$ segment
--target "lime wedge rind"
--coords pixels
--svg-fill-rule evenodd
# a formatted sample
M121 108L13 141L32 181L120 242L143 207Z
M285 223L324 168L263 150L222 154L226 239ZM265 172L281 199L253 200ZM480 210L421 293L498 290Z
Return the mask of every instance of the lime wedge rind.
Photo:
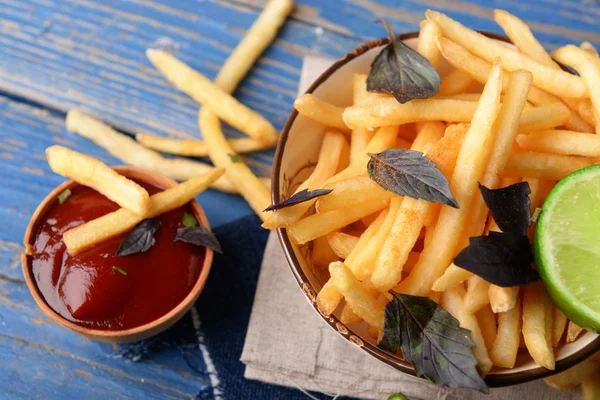
M540 275L553 301L570 320L587 329L600 332L600 165L594 165L577 171L564 178L553 188L543 206L542 212L537 221L534 243L534 255Z

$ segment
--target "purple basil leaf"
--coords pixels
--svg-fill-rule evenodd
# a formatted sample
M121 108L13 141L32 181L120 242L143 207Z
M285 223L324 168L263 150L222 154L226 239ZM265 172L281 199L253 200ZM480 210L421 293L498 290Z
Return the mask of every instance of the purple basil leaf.
M264 211L272 211L292 206L312 199L318 197L326 195L332 192L332 189L317 189L312 191L308 191L308 189L305 189L297 193L296 193L289 198L271 206L267 207Z
M395 36L390 27L385 21L377 21L382 23L388 32L390 42L376 57L371 65L371 69L367 81L367 90L371 92L379 92L391 94L401 103L405 103L413 99L422 99L429 98L438 93L441 79L435 67L424 57L406 45Z
M460 208L450 190L448 180L440 170L436 168L436 164L427 158L420 152L412 150L398 149L389 149L377 154L368 154L371 158L367 165L369 177L385 189L400 195L445 204L455 208Z
M160 228L160 221L156 219L145 219L138 224L137 224L124 240L117 251L115 256L119 257L126 256L147 251L155 242L154 236Z
M193 227L178 229L174 238L173 241L180 241L208 248L218 253L223 254L221 246L214 233L201 226Z
M529 195L531 192L528 182L520 182L503 188L495 189L489 189L479 183L479 190L497 225L504 232L513 232L525 235L531 223L530 204Z
M488 393L488 388L476 369L477 363L472 351L475 346L470 337L470 331L459 326L459 322L455 318L433 301L426 297L414 296L390 292L393 296L391 301L387 305L385 310L384 333L379 347L392 352L401 349L404 358L412 364L418 376L424 377L437 384L453 388L469 388Z
M458 254L454 260L454 264L475 274L495 285L503 287L522 286L540 280L539 273L532 267L533 257L530 244L527 236L512 232L495 232L491 231L488 236L470 237L470 244Z

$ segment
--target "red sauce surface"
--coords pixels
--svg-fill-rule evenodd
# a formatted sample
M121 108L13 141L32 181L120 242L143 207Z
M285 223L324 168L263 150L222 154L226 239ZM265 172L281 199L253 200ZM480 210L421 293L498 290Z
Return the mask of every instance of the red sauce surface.
M33 254L32 271L38 287L47 304L65 318L82 326L93 328L116 330L133 328L152 321L166 314L184 299L196 282L200 273L205 253L204 248L172 240L178 228L182 228L182 219L185 212L193 214L191 206L185 206L156 217L161 223L159 231L155 235L156 243L147 252L121 257L114 256L128 232L98 244L73 256L67 252L61 236L65 231L118 209L118 205L92 189L76 185L67 201L61 205L57 202L46 215L36 234ZM151 195L163 189L138 181ZM113 265L127 272L127 276L113 270Z

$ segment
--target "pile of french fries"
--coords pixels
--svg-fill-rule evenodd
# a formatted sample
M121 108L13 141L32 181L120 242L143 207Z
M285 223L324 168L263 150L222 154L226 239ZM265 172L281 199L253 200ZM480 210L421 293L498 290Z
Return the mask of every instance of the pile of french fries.
M532 215L542 204L556 182L572 172L592 164L600 155L600 86L600 60L591 45L565 46L552 54L559 61L579 71L581 77L565 71L546 52L523 21L505 11L497 10L494 17L517 48L511 47L472 31L441 13L428 11L421 27L417 50L437 68L443 58L455 69L443 76L440 91L435 97L401 104L391 95L366 92L366 75L356 74L353 80L353 105L344 108L329 104L308 94L299 97L294 104L299 113L327 126L315 170L296 190L333 189L330 194L271 213L262 226L271 229L286 228L288 236L299 246L308 246L313 265L329 269L329 276L317 296L318 307L325 316L335 313L345 325L365 324L373 342L381 339L385 306L390 298L389 291L425 296L440 304L458 320L461 326L470 330L479 371L484 376L494 367L514 368L520 348L525 347L535 362L548 369L555 369L554 348L576 340L582 329L569 321L553 304L541 282L522 287L497 287L451 263L470 238L498 230L478 189L477 183L493 189L524 181L529 182ZM389 148L407 148L425 153L449 179L451 191L460 205L459 209L389 193L367 176L368 153L378 153Z

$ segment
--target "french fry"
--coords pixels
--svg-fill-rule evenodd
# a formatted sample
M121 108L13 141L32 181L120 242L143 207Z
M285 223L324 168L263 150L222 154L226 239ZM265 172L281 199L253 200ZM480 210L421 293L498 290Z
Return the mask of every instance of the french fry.
M553 60L533 35L528 25L520 19L506 11L497 9L494 12L494 19L505 32L511 41L522 53L539 62L545 65L555 64Z
M329 234L328 233L327 238L329 245L335 254L344 261L356 246L360 238L340 232L333 232Z
M352 309L354 313L365 321L370 325L376 327L379 331L383 331L384 321L384 306L364 288L360 281L354 276L348 267L341 262L335 262L330 265L329 269L331 277L330 279L332 283L336 288L344 297L347 303Z
M578 157L526 151L520 152L512 153L501 176L512 177L517 177L528 176L548 180L559 180L573 172L588 166L592 164L592 160L584 158Z
M356 245L348 256L345 260L345 265L352 265L355 259L359 254L365 250L369 243L381 228L389 213L389 208L377 213L374 213L378 215L372 223L368 225L367 229L363 233L360 237Z
M119 133L109 126L98 120L85 114L76 108L67 112L66 123L67 130L78 134L92 141L126 164L160 173L177 180L183 181L213 171L213 167L203 163L184 159L166 159L156 152L146 148L127 136ZM232 193L237 193L237 189L223 177L213 183L212 187L219 190Z
M490 357L494 365L505 368L513 368L515 364L519 348L521 337L521 328L522 324L521 313L521 301L517 295L517 303L508 311L497 313L498 323L497 334L493 345L490 350Z
M150 207L144 218L124 208L115 211L66 231L62 236L69 253L74 254L97 243L118 235L131 229L145 218L152 218L179 207L187 203L204 190L224 173L224 169L216 169L206 174L198 176L150 197Z
M258 141L272 142L278 134L272 124L259 114L239 102L217 84L212 82L207 78L170 54L163 50L147 49L146 54L151 63L162 73L164 77L176 87L210 110L227 123L245 133L250 137Z
M477 82L485 85L492 68L492 64L472 54L463 47L453 41L446 38L438 38L438 45L442 54L447 61L458 70L464 71ZM558 98L543 91L535 87L530 87L527 97L533 104L544 105L559 102ZM509 80L508 73L503 71L502 75L504 92L508 88Z
M377 247L375 256L367 263L371 265L375 262L375 266L371 278L373 284L380 292L385 292L394 287L401 280L403 267L407 260L410 251L413 247L418 238L426 218L430 203L424 200L410 198L406 197L392 220L392 224L387 232L382 232L382 243ZM445 131L443 124L428 123L419 127L419 132L411 147L412 150L421 151L426 147L432 145L436 148L436 144L441 139Z
M523 133L526 132L538 131L555 128L564 124L568 120L571 113L567 107L561 103L555 103L537 107L524 111L519 122L519 132Z
M46 149L46 156L51 169L58 174L74 180L79 183L89 187L102 194L114 202L138 215L143 216L148 213L150 206L150 196L145 189L133 181L121 175L95 158L86 155L61 146L54 145Z
M478 276L471 276L468 281L467 290L466 294L464 298L465 308L466 311L472 313L476 313L487 305L488 305L490 301L488 293L489 288L490 284Z
M418 263L407 278L400 283L396 288L399 292L415 295L421 295L428 292L436 280L443 274L444 270L450 263L455 254L456 248L469 211L472 199L477 187L477 183L484 171L487 164L487 150L491 143L493 126L500 109L501 75L500 65L496 64L485 87L476 112L474 116L459 153L450 186L451 191L461 208L457 209L447 206L442 206L432 241L436 245L424 249Z
M505 97L494 125L493 132L494 142L489 153L489 161L481 180L481 184L491 189L497 188L499 180L499 173L503 171L506 165L519 124L519 117L523 110L532 80L531 74L526 71L519 70L512 72L509 76L510 81L508 85ZM458 245L458 250L465 248L469 243L469 238L482 235L488 213L488 209L482 197L477 192L472 201L469 219L462 239ZM452 263L438 280L433 284L433 291L443 291L471 277L473 274L461 268ZM483 298L481 292L479 298Z
M499 313L506 312L512 309L516 306L519 292L519 287L501 287L494 285L490 285L488 291L488 295L490 299L490 304L492 309L495 313Z
M326 181L336 173L343 149L346 143L342 134L333 130L329 130L325 133L315 168L311 174L297 189L296 193L306 189L314 190L322 187ZM274 211L262 225L265 229L274 229L286 226L302 217L314 202L309 201L289 207Z
M356 162L364 152L364 150L370 141L373 137L373 132L365 128L357 128L352 131L351 138L350 159L350 163Z
M215 82L224 90L229 93L233 92L255 62L269 45L276 37L279 30L285 22L288 15L293 11L294 5L293 0L270 0L266 4L259 16L236 47L229 56L217 75Z
M555 50L552 54L553 58L564 64L572 67L578 71L581 77L586 84L594 111L596 133L600 133L600 95L597 93L600 88L600 59L592 55L588 52L573 45L568 45Z
M580 46L581 49L586 51L592 55L598 57L598 52L594 45L587 41L585 41L581 43Z
M397 195L384 189L366 175L362 175L354 178L350 178L325 185L324 188L333 190L328 195L320 197L316 203L316 209L318 213L322 213L345 208L372 201L389 200Z
M208 148L205 142L198 140L179 139L143 133L139 133L135 136L137 141L146 147L165 153L183 156L201 157L208 156ZM277 139L270 142L259 142L250 138L240 138L236 139L229 139L228 141L235 153L247 153L254 152L270 148L277 144Z
M517 136L516 140L522 150L552 153L566 155L576 155L592 157L600 157L600 136L571 131L559 130L547 130L545 131L533 132L529 134L521 134Z
M199 113L198 121L205 140L209 148L210 158L216 166L226 169L225 175L230 182L234 184L258 216L265 222L269 217L269 213L264 211L271 203L269 188L260 181L253 173L246 164L235 157L231 157L236 154L223 135L218 117L207 108L202 108Z
M325 126L334 128L346 133L350 132L349 128L345 124L342 116L344 109L343 107L338 107L319 99L311 94L304 94L296 99L294 103L294 108L301 114Z
M371 153L375 154L387 149L395 143L398 132L398 126L387 126L379 129L377 131L367 146L364 151L356 161L343 170L327 180L327 184L362 175L365 174L366 166L370 158L367 154Z
M477 102L445 99L435 99L415 100L402 104L392 97L378 97L367 101L355 106L348 107L344 110L343 117L346 124L353 129L360 127L372 129L382 126L400 125L418 121L470 122L477 106Z
M558 307L554 306L553 309L553 315L552 322L553 320L552 335L552 346L557 347L561 340L566 328L568 320L565 315Z
M459 45L446 38L439 38L439 44L440 48L445 58L455 67L469 74L480 83L485 84L491 70L491 64L472 54ZM538 106L556 103L560 104L560 99L537 88L538 87L532 86L528 94L528 100ZM588 122L584 120L576 113L570 113L563 123L570 129L586 132L593 132L593 128ZM585 105L588 100L568 98L566 101L572 109L577 110L581 107L582 111L586 110ZM506 90L508 82L508 75L506 72L503 74L504 90ZM561 70L556 63L552 62L549 67Z
M578 364L560 373L551 376L544 379L545 383L550 387L562 390L569 390L574 388L590 377L596 375L600 367L600 357L598 353L596 353ZM592 399L596 399L599 397L592 397Z
M481 93L458 93L460 94L456 94L445 96L439 96L438 98L457 100L470 101L479 101L480 97L481 97ZM461 71L459 70L454 70L457 71Z
M353 104L357 104L362 102L370 96L370 94L367 90L367 80L368 76L365 74L357 74L356 72L353 76Z
M453 99L460 100L470 100L468 101L478 100L479 94L472 94L478 97L477 99L473 98L471 93L465 93L477 84L477 81L471 77L468 73L460 69L456 69L451 72L442 78L442 81L439 88L438 96L461 96L461 94L466 94L470 96L466 97L452 97Z
M214 83L167 53L148 50L147 55L151 61L175 86L189 95L204 106L198 115L198 122L208 149L210 158L216 166L226 167L226 177L241 193L256 213L264 222L270 216L263 211L270 202L269 188L260 181L243 162L238 159L235 151L226 139L221 129L219 117L259 142L272 143L277 140L278 135L273 126L263 117L235 100L231 94L263 51L274 39L280 26L285 22L287 15L293 10L293 2L289 0L275 0L269 2L259 17L252 26L245 37L228 58L217 75Z
M567 329L567 333L566 340L567 343L571 343L575 341L583 330L584 329L571 321L569 321Z
M551 334L548 335L547 325L552 323L552 304L542 284L538 283L534 283L524 287L523 306L523 336L529 353L537 364L551 370L555 369L555 362L551 339Z
M435 68L437 68L440 60L440 56L441 56L436 44L436 38L442 34L442 32L438 24L433 21L425 20L420 23L419 41L417 47L417 52L427 59Z
M338 261L339 259L336 253L332 249L326 236L322 236L312 241L312 252L311 256L313 261L313 264L319 267L323 268L327 268L331 262Z
M443 293L441 301L443 308L459 321L460 326L470 331L471 338L476 345L473 349L473 353L478 362L477 368L481 375L485 376L492 366L492 362L489 357L488 351L477 319L473 314L466 312L463 300L464 290L461 286L457 286Z
M497 327L496 316L488 305L487 305L476 312L475 315L479 324L486 347L490 352L497 336Z
M350 145L350 163L357 161L360 156L364 151L364 150L373 136L373 132L363 128L357 128L352 131ZM358 104L367 98L369 94L367 91L366 86L367 75L361 74L354 74L353 79L353 104Z
M340 315L340 322L346 325L358 324L362 322L362 318L357 315L353 312L351 307L347 304L345 304Z
M581 389L583 400L595 400L600 398L600 374L598 369L596 369L595 373L585 379L581 383Z
M389 200L360 204L356 206L342 210L335 210L320 214L314 214L291 223L287 228L287 233L294 242L298 244L304 244L316 238L342 228L362 218L386 207L389 204Z
M343 295L339 292L330 279L330 280L325 283L319 292L316 298L317 306L319 310L323 315L328 316L332 314L339 304L342 299L343 299Z
M428 10L426 13L427 19L436 21L441 28L445 37L461 45L474 54L491 63L498 56L502 59L502 66L509 71L524 69L532 72L534 85L554 95L578 98L586 97L588 92L584 82L578 77L563 71L556 70L533 60L525 55L468 28L439 12Z
M346 264L358 279L363 280L369 277L373 270L375 262L387 238L394 223L395 218L404 200L401 197L397 196L391 199L390 204L389 211L386 217L378 231L373 236L366 247L359 253L355 254L352 258L346 260ZM375 282L372 283L379 289Z

